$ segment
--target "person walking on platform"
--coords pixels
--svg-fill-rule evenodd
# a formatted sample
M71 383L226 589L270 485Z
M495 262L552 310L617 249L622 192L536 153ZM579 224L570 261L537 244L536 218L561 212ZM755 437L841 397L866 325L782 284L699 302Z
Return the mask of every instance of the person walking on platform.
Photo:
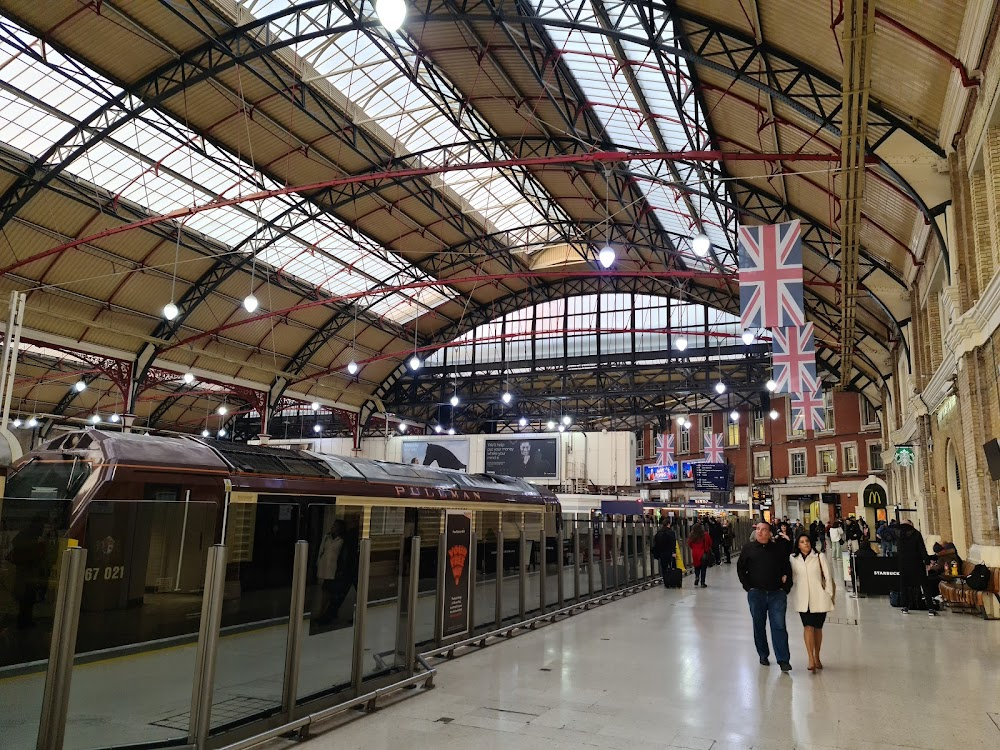
M769 665L770 650L767 642L766 625L770 622L771 640L777 660L783 672L791 671L790 656L786 623L787 595L793 584L793 575L789 556L781 545L776 544L772 539L770 525L761 522L756 528L755 539L744 545L737 563L737 569L739 580L747 594L748 603L753 622L754 638L761 665Z
M662 523L653 540L653 554L658 560L664 586L669 588L668 577L668 571L673 570L676 565L675 559L676 549L676 535L673 530L669 519L667 517Z
M710 563L712 551L712 539L705 531L701 523L696 523L693 527L687 541L692 553L692 560L695 571L694 586L708 587L705 581L707 569Z
M323 539L317 559L317 578L320 582L323 598L320 607L320 612L316 619L317 624L329 624L337 615L336 610L331 611L333 602L337 594L336 576L339 557L344 544L344 534L345 524L341 519L335 519L329 532Z
M934 597L937 592L930 590L926 566L935 556L928 555L925 542L920 532L916 530L910 520L905 520L898 526L897 557L899 569L901 613L905 615L909 613L908 604L918 593L924 597L929 616L936 616Z
M818 548L813 545L809 534L801 533L796 540L796 548L791 557L791 565L794 583L790 593L790 602L793 609L799 613L804 629L804 639L809 661L809 671L814 672L823 667L820 657L820 651L822 644L822 629L828 612L834 609L836 586L824 556Z
M842 548L844 540L844 531L839 520L833 522L832 526L830 527L829 534L833 554L832 555L833 560L842 560Z
M713 555L716 562L721 561L723 529L720 523L716 518L709 518L706 530L711 538Z
M728 519L723 519L721 525L722 531L721 544L721 548L725 555L725 564L731 564L731 559L732 547L734 539L734 533L733 528Z

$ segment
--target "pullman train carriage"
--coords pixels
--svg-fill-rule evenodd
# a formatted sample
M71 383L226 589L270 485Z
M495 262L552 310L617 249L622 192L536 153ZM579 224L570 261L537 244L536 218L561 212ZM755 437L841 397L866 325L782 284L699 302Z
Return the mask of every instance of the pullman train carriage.
M350 539L371 539L369 601L398 597L409 562L409 538L421 537L420 591L435 590L438 548L447 508L470 512L480 540L479 567L484 573L496 570L496 538L502 527L504 568L517 567L519 549L512 542L523 528L529 540L538 540L542 527L553 540L561 520L559 502L549 491L513 477L465 474L443 469L317 454L304 451L185 437L88 430L64 434L26 455L10 472L0 513L0 538L7 547L27 538L45 551L35 576L49 581L47 596L37 596L36 608L50 607L60 551L75 543L88 549L82 608L80 652L189 633L199 607L209 546L221 542L228 546L225 625L245 625L287 615L296 540L310 543L309 584L315 583L317 551L336 518L344 521ZM0 555L0 563L11 580L16 577L9 555ZM12 601L0 608L0 617L12 617L20 604ZM8 655L0 655L0 663L11 663Z

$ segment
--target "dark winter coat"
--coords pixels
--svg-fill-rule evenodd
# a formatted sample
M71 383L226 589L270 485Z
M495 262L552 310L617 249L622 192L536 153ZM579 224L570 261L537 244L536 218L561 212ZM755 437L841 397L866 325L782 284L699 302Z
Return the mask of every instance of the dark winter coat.
M676 554L676 536L673 530L667 526L659 530L654 537L653 544L653 552L655 559L661 560L666 558L670 558Z
M897 557L902 585L907 586L920 585L926 578L926 565L929 560L924 540L920 532L908 524L901 524L898 528Z

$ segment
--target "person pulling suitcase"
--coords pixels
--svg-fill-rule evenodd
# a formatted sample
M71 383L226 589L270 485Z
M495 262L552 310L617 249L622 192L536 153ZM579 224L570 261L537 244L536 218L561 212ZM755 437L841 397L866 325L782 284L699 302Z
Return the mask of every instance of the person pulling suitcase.
M664 586L671 589L671 580L677 576L671 574L680 573L676 568L675 558L677 541L669 518L665 518L655 536L653 542L653 554L659 562L660 570Z

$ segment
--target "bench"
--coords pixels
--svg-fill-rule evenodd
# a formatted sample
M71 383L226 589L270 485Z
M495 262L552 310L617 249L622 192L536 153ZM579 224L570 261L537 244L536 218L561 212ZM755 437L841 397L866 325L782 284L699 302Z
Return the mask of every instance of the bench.
M939 583L939 593L950 608L963 607L982 615L986 619L1000 619L1000 568L990 568L990 579L986 591L980 591L969 588L964 582L964 577L970 575L975 566L975 562L963 561L961 569L961 579L943 580Z

